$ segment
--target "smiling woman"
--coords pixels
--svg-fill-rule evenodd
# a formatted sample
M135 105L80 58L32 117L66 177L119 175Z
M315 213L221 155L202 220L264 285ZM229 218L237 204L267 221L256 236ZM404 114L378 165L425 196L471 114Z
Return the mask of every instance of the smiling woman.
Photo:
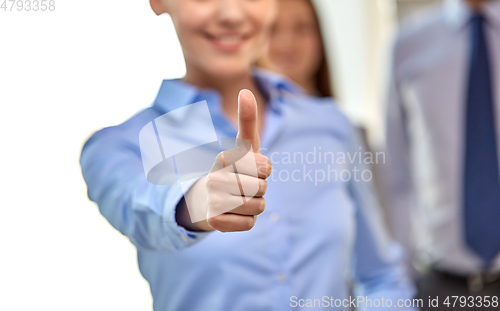
M327 57L332 55L326 53L323 41L326 37L322 36L320 25L313 3L309 0L279 0L280 7L278 16L271 33L271 39L267 52L259 61L259 65L270 70L273 70L286 76L302 87L311 95L316 95L324 97L333 97L333 91L332 76L329 71Z
M401 271L403 255L399 247L390 240L384 230L370 184L351 178L318 181L306 176L301 184L289 178L272 180L273 165L266 155L321 150L325 152L358 152L359 145L354 128L338 109L321 98L311 96L282 76L251 67L265 50L277 10L278 0L150 0L156 14L170 13L187 63L184 79L164 80L154 104L120 125L99 130L84 145L81 157L82 172L88 187L89 198L97 203L101 212L115 228L128 237L137 247L140 271L150 285L155 310L203 311L282 310L288 308L290 296L317 297L330 296L334 299L347 299L348 293L345 277L351 272L356 288L372 299L380 297L410 298L414 291ZM149 184L144 170L140 134L144 128L150 133L159 159L203 145L207 136L211 141L220 140L221 152L208 159L212 169L200 178L173 185ZM303 164L275 163L280 177L289 176L301 169L308 174L324 169L325 163L314 162ZM228 160L242 150L240 145L230 149L224 147L224 138L236 138L249 142L248 154L236 162ZM347 163L329 168L336 173L353 169L352 164ZM193 104L200 105L210 118L205 118L193 112ZM173 130L162 132L162 116ZM192 211L203 216L191 222ZM178 172L180 162L172 161ZM349 262L355 262L352 272Z
M250 68L254 61L263 53L268 37L268 32L276 13L276 0L240 1L210 1L188 0L184 1L166 0L151 0L152 7L156 14L169 13L176 27L178 37L182 46L188 69L185 81L208 86L213 77L219 77L215 80L220 80L225 77L232 79L236 77L249 76Z

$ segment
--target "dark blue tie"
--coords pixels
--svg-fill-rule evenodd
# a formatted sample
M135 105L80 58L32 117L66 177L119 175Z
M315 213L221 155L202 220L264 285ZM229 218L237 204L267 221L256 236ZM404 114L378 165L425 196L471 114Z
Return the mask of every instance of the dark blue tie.
M500 251L500 181L495 126L495 117L493 103L493 96L487 42L484 30L485 18L479 15L474 15L471 20L471 47L466 117L466 145L464 187L465 231L466 239L469 246L484 260L486 265L490 263Z

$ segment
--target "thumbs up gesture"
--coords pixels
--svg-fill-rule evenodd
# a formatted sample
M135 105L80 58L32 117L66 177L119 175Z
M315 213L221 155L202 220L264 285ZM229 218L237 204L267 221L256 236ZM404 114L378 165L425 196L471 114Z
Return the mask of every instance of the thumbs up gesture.
M250 90L242 90L239 95L238 102L238 131L235 147L218 154L208 176L197 181L187 193L176 211L176 220L180 225L189 230L200 230L209 231L214 229L223 232L247 231L254 227L256 216L263 212L265 208L265 201L263 197L267 188L267 179L273 170L270 160L261 154L258 130L258 115L256 99ZM200 221L192 222L192 215L196 215L195 219L206 219Z
M210 173L206 178L205 182L207 197L207 224L213 229L225 232L246 231L252 229L256 221L256 216L262 213L265 208L265 201L264 197L267 187L266 179L270 176L272 169L271 161L261 154L258 130L258 115L256 99L250 90L243 90L239 93L238 104L238 134L235 148L220 153L217 157Z

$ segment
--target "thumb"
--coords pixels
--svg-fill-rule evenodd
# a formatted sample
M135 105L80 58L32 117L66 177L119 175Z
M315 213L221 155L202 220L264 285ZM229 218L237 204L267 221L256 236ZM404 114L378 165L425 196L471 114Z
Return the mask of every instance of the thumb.
M238 131L237 138L244 139L250 142L255 153L260 153L260 141L258 131L258 112L257 103L255 97L252 92L246 89L240 91L238 98Z

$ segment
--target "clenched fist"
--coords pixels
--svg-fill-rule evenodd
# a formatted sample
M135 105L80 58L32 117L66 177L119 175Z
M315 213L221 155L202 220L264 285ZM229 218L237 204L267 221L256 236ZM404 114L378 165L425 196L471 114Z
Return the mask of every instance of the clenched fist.
M267 189L267 178L271 175L272 167L270 160L261 154L258 130L258 115L256 99L250 90L242 90L239 95L238 102L238 133L235 148L222 152L217 156L209 174L195 183L185 197L185 202L177 212L177 220L179 224L190 230L217 230L225 232L248 231L255 225L256 217L265 210L265 202L264 195ZM189 219L186 205L189 206L189 212L206 213L206 220L197 222L193 224Z

